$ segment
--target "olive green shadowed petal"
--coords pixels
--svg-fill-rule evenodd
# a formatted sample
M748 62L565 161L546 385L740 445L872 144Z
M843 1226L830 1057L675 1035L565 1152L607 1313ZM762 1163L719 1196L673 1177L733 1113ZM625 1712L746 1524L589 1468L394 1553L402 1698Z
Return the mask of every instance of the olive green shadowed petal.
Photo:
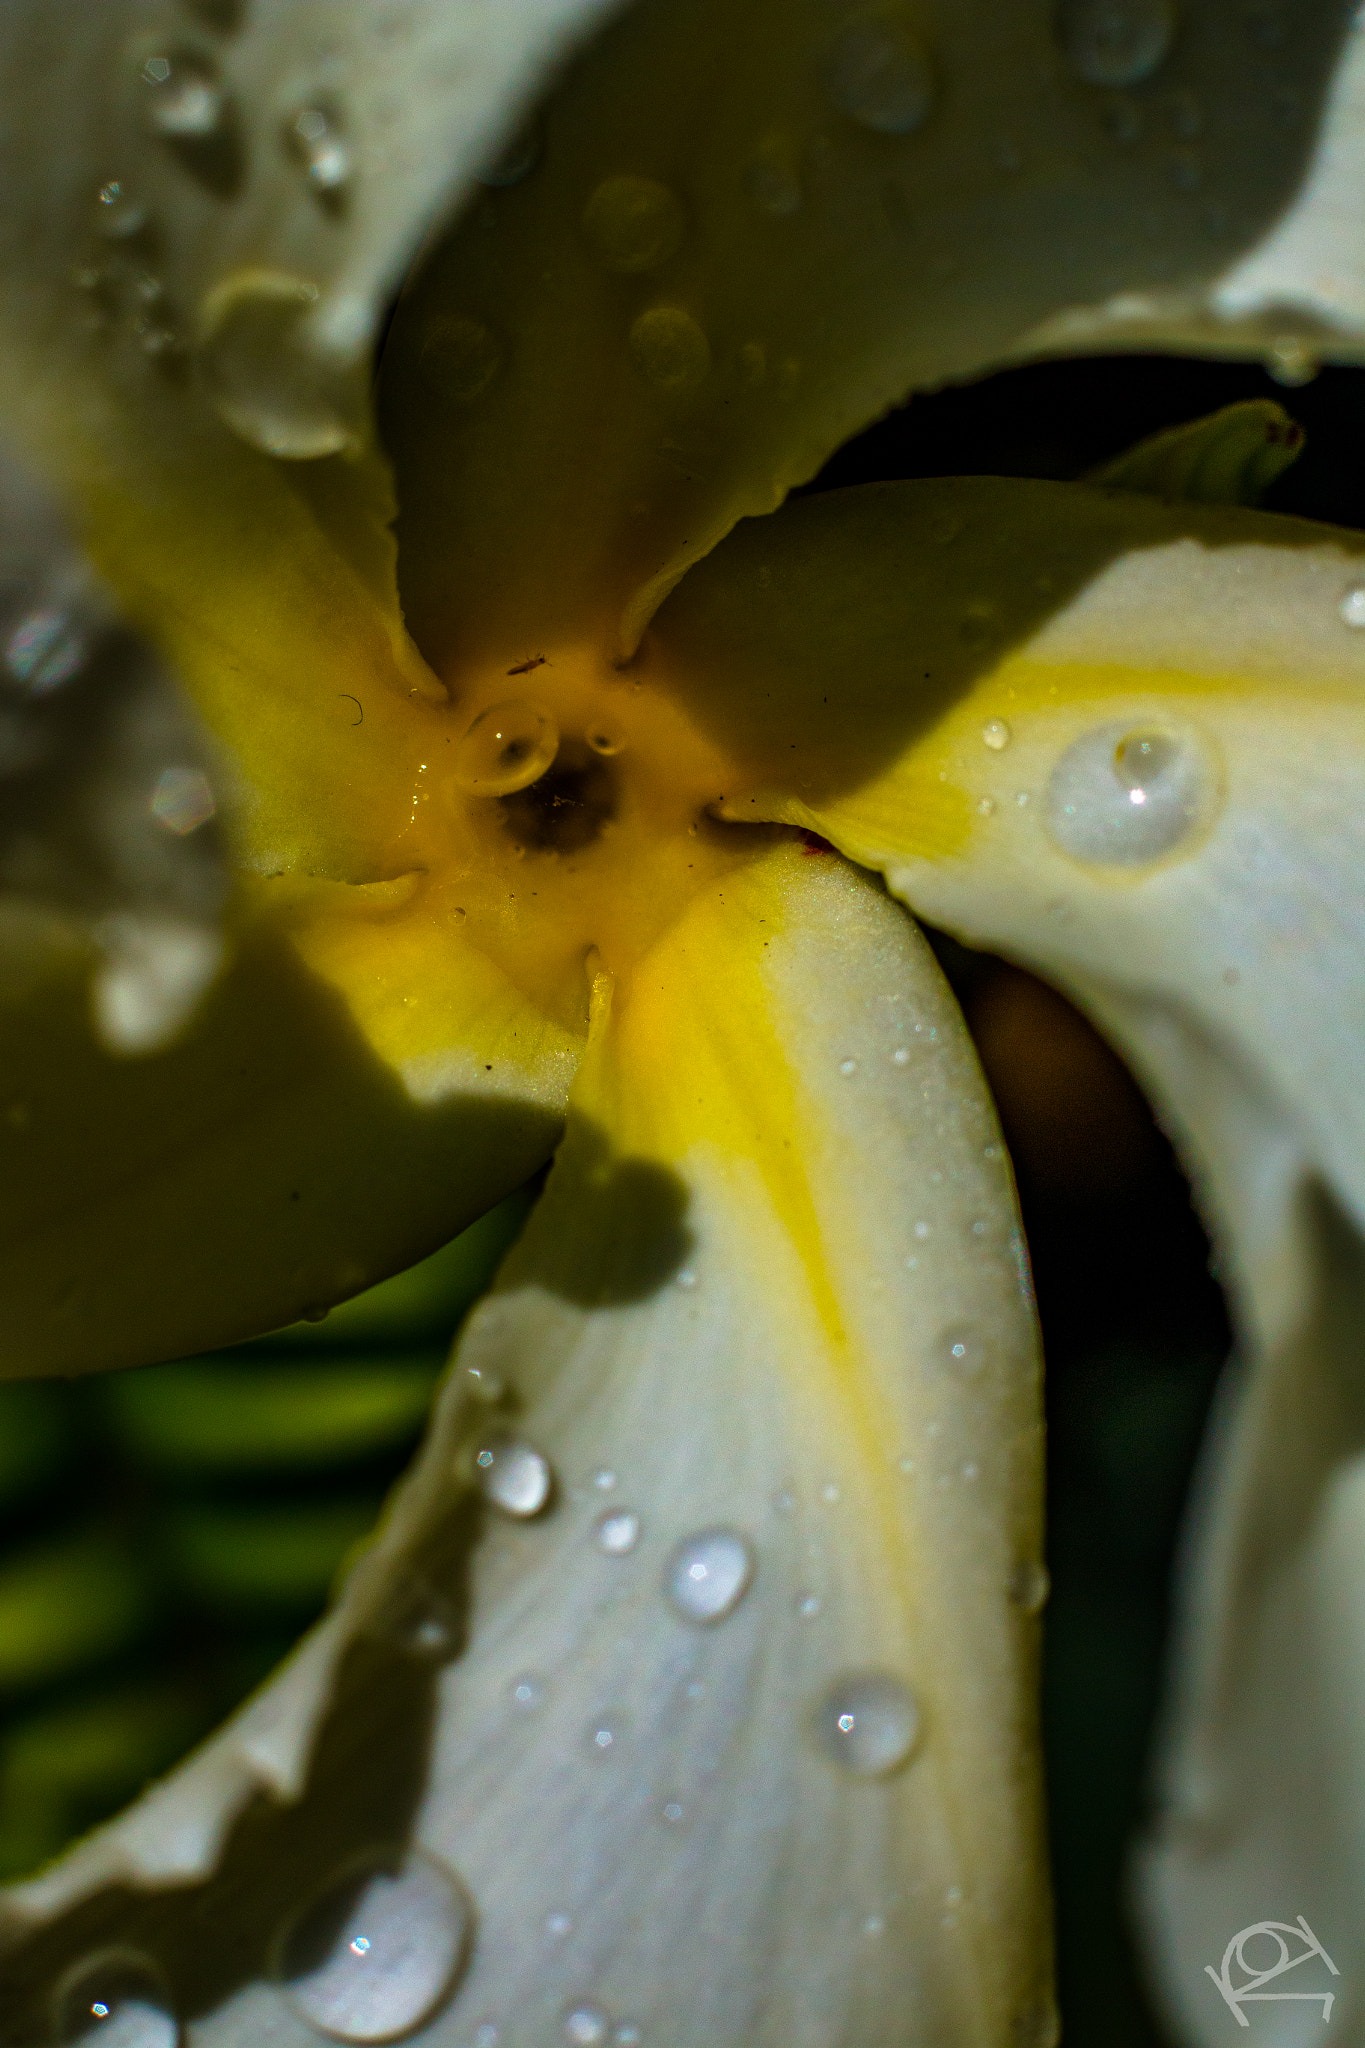
M381 416L400 482L403 596L417 642L444 677L465 661L515 662L577 632L629 653L663 592L742 515L767 512L846 438L907 393L1045 349L1146 344L1267 353L1306 322L1318 351L1352 358L1365 338L1365 244L1358 208L1337 207L1319 253L1349 285L1318 317L1295 294L1245 286L1233 320L1218 293L1317 192L1329 146L1338 186L1359 175L1359 124L1348 105L1361 59L1339 0L1301 6L1284 33L1222 0L1082 0L972 12L900 0L850 8L841 0L641 0L589 47L542 112L541 154L518 181L484 194L428 260L399 310L381 372Z
M426 2042L652 2040L680 2048L897 2048L929 2039L974 2048L1052 2041L1032 1694L1040 1600L1037 1364L1008 1171L962 1023L911 921L840 861L787 843L709 889L614 991L602 975L568 1135L539 1208L462 1339L429 1443L334 1613L286 1671L197 1759L34 1883L15 1890L0 1993L22 2024L40 2021L52 1982L112 1949L136 1952L204 2048L302 2048L311 2018L338 2037L381 2039L421 2025Z

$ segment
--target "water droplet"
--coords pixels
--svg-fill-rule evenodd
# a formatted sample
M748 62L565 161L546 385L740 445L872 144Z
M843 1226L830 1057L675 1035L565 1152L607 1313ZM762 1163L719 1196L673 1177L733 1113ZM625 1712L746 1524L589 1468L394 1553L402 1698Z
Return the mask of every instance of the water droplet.
M573 1922L571 1916L564 1911L552 1911L545 1916L544 1931L548 1940L557 1943L565 1939L572 1932Z
M670 1825L678 1825L684 1820L684 1807L680 1801L673 1799L663 1803L660 1809L661 1817Z
M366 401L364 357L346 359L312 341L308 323L321 298L317 286L304 278L266 271L248 271L232 277L209 294L203 306L199 366L219 413L233 430L266 453L290 459L312 459L339 452L357 441Z
M526 1441L512 1437L499 1437L480 1448L476 1458L478 1484L485 1499L503 1513L517 1519L529 1519L541 1513L549 1502L553 1487L553 1473L546 1458Z
M695 389L707 376L711 363L711 348L705 333L695 319L683 309L671 306L657 306L640 313L629 330L628 344L631 357L640 374L659 390L672 396Z
M149 217L146 206L132 197L123 181L115 179L107 182L99 188L97 208L97 226L102 236L115 241L132 241L148 227Z
M1174 36L1176 17L1173 0L1063 0L1057 16L1059 41L1066 59L1078 75L1088 84L1118 88L1132 86L1150 77L1164 61Z
M1287 335L1276 338L1270 344L1266 357L1266 369L1271 378L1283 387L1297 388L1312 382L1317 375L1319 367L1318 358L1309 344L1298 336Z
M426 382L443 397L462 405L474 404L490 386L502 367L504 353L496 337L482 322L466 315L451 314L434 317L423 329L419 354L419 371Z
M893 1063L899 1066L907 1065L910 1061L911 1055L908 1047L902 1046L896 1048L892 1055Z
M596 753L604 757L612 757L620 752L624 743L620 737L609 729L595 727L587 734L589 747Z
M882 134L908 135L925 122L935 98L935 80L928 54L918 37L894 20L875 18L853 23L842 32L834 46L826 74L826 89L832 105L861 125Z
M352 154L339 113L330 104L310 103L300 108L285 125L283 139L286 152L303 169L309 184L321 195L338 195L351 179L354 169Z
M473 2037L474 2048L497 2048L500 2037L496 2024L490 2021L480 2023L475 2029Z
M763 212L778 218L794 216L800 209L802 201L801 184L789 149L775 138L766 143L750 161L743 172L742 181L746 196Z
M858 1061L853 1058L847 1058L840 1063L839 1072L845 1077L852 1077L858 1070Z
M1050 1590L1050 1574L1043 1564L1035 1560L1026 1560L1017 1565L1010 1576L1007 1588L1008 1598L1026 1614L1034 1615L1041 1611L1047 1600Z
M617 273L638 274L656 269L675 253L683 240L686 224L683 209L675 194L665 185L649 177L618 174L597 185L582 214L584 231L604 265Z
M150 1960L132 1952L110 1951L79 1963L59 1987L55 2001L56 2037L63 2048L177 2048L180 2032L163 1979Z
M1347 591L1340 603L1340 616L1347 626L1358 629L1365 628L1365 584L1357 584Z
M737 1609L752 1581L756 1564L751 1545L743 1535L732 1528L718 1527L697 1532L680 1543L671 1555L664 1574L664 1590L675 1611L685 1620L703 1626L723 1621Z
M1012 736L1010 727L1004 719L992 718L982 726L982 739L986 746L994 751L1001 751L1008 745Z
M1064 852L1085 862L1124 866L1155 860L1185 840L1207 810L1211 783L1201 749L1191 740L1158 730L1134 730L1110 724L1083 736L1066 751L1054 769L1047 792L1048 822L1052 837Z
M473 722L456 749L453 778L457 786L473 795L493 797L511 794L532 784L551 766L558 752L559 736L554 721L544 709L523 700L512 700L486 708Z
M920 1716L913 1695L901 1681L884 1672L845 1674L830 1687L815 1716L815 1737L827 1755L856 1777L878 1777L896 1770L910 1758L919 1736Z
M175 139L204 139L214 136L224 122L227 104L215 66L202 54L173 50L147 58L141 75L150 92L147 121L156 134Z
M982 1334L970 1324L963 1323L951 1326L942 1332L936 1342L935 1351L938 1362L944 1367L960 1375L974 1376L982 1370L988 1358L988 1347Z
M514 1705L524 1711L532 1711L542 1703L544 1696L544 1688L540 1681L529 1675L523 1675L514 1681L510 1688L510 1696Z
M837 1504L841 1497L840 1487L835 1482L827 1482L821 1489L821 1498L828 1504Z
M188 836L216 815L216 803L207 778L201 770L187 766L177 765L162 770L155 782L149 804L152 814L165 829L178 836Z
M611 2037L613 2048L638 2048L643 2040L643 2029L635 2022L620 2022L613 2029Z
M697 1283L697 1275L691 1267L682 1267L675 1276L675 1284L680 1288L687 1291L693 1290Z
M817 1617L822 1609L822 1602L818 1596L810 1592L803 1592L796 1595L795 1606L798 1616L803 1619L812 1619Z
M26 613L8 636L4 649L4 663L11 676L32 694L41 695L59 687L77 673L87 656L87 642L72 618L64 610L43 607Z
M275 1967L286 2001L306 2023L342 2042L388 2042L427 2020L450 1993L468 1953L474 1918L472 1902L454 1874L418 1851L395 1867L370 1862L352 1867L305 1907L279 1940Z
M563 2027L565 2038L576 2048L598 2048L608 2040L610 2024L609 2016L601 2007L590 2003L579 2003L567 2010L564 2016Z
M914 1226L914 1236L920 1240L925 1240L931 1235L931 1225L925 1220L918 1220Z
M617 1725L606 1719L602 1719L593 1723L589 1730L589 1745L592 1752L598 1756L605 1757L611 1753L619 1740L621 1731Z
M871 1914L864 1918L862 1925L862 1932L865 1937L874 1939L879 1937L885 1932L886 1922L884 1916L877 1914Z
M993 815L997 807L995 799L989 796L983 796L978 802L976 808L979 815L985 817Z
M477 173L478 182L487 187L498 189L509 188L524 179L537 164L541 153L542 141L539 121L532 119L523 125L508 141L493 160Z
M617 1481L617 1474L609 1468L601 1468L593 1474L592 1484L600 1491L609 1491L615 1488Z
M629 1555L636 1547L641 1531L641 1522L638 1514L630 1510L612 1510L600 1516L595 1525L596 1540L599 1548L608 1556L617 1557Z

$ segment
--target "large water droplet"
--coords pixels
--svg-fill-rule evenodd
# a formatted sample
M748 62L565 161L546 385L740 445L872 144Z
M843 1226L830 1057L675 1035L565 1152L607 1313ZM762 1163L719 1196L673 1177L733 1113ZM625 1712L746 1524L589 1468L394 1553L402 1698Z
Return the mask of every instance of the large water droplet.
M1151 76L1164 61L1174 36L1176 17L1172 0L1062 0L1057 19L1059 40L1066 59L1078 75L1090 85L1118 88L1132 86Z
M56 2038L63 2048L177 2048L180 2032L163 1979L150 1960L132 1952L113 1951L82 1961L59 1988L55 2002Z
M216 803L208 779L201 770L185 765L174 765L163 770L157 777L149 802L151 813L166 830L178 836L186 836L198 829L215 815Z
M553 1487L553 1471L543 1455L524 1439L501 1437L484 1445L477 1454L476 1467L480 1489L487 1500L504 1513L518 1519L528 1519L542 1512L549 1502Z
M1049 832L1062 851L1089 864L1134 865L1157 859L1185 840L1207 813L1215 791L1202 748L1191 739L1159 730L1136 730L1115 724L1101 727L1081 737L1067 750L1053 771L1046 794Z
M204 381L221 415L241 437L270 454L292 459L311 459L339 452L357 440L365 402L365 379L357 364L315 344L307 324L321 297L316 285L300 277L265 271L247 271L227 280L207 297L202 312L199 360Z
M287 121L283 133L284 146L287 153L303 170L310 185L321 195L339 195L353 175L353 157L339 112L329 104L310 102L302 107Z
M1355 629L1365 628L1365 582L1354 586L1344 594L1340 604L1340 616L1346 625Z
M150 93L147 120L155 133L178 139L201 139L213 136L223 123L227 102L215 67L208 58L197 52L170 50L147 58L141 74Z
M705 379L711 364L711 345L697 321L686 310L671 306L657 306L641 313L632 324L627 341L634 365L647 382L664 392L674 396L696 388Z
M450 1993L467 1955L474 1918L472 1903L455 1875L424 1855L413 1852L396 1868L368 1864L350 1870L307 1906L282 1936L275 1968L288 2003L311 2027L341 2042L389 2042L427 2020Z
M613 271L636 274L655 269L675 253L682 242L686 224L683 209L675 194L665 185L649 177L618 174L600 183L589 198L583 216L583 229L602 262Z
M510 700L487 708L474 720L455 751L454 780L459 788L477 796L494 797L513 793L531 785L552 765L558 751L559 735L554 721L545 710L524 700Z
M835 42L826 73L826 88L832 104L859 124L880 133L902 135L914 132L926 120L935 99L934 73L926 50L914 32L892 19L872 18L850 24Z
M734 1613L751 1584L755 1568L754 1554L748 1540L733 1528L717 1527L695 1533L679 1544L671 1555L664 1574L664 1590L673 1608L684 1619L698 1625L714 1624Z
M888 1774L907 1762L915 1747L920 1729L919 1711L913 1695L901 1681L883 1672L845 1674L830 1687L815 1715L815 1733L821 1747L830 1758L857 1777L876 1777Z
M598 1547L607 1555L617 1557L628 1555L635 1549L640 1536L641 1524L639 1515L630 1509L610 1510L601 1516L595 1524L595 1531Z

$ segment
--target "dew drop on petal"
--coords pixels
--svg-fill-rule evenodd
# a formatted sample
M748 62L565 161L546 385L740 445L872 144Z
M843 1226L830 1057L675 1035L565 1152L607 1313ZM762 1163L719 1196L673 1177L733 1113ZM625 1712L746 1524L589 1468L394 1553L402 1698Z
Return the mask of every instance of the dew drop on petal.
M1153 861L1179 845L1209 811L1212 781L1200 747L1169 732L1108 725L1082 736L1065 752L1052 773L1047 791L1047 817L1050 834L1063 852L1088 863L1122 866Z
M950 1326L941 1332L936 1342L935 1353L938 1363L946 1369L963 1376L974 1376L981 1371L987 1361L988 1347L980 1331L970 1324L963 1323Z
M476 1454L476 1469L479 1488L486 1500L503 1513L515 1519L529 1519L541 1513L549 1502L553 1488L553 1472L547 1459L526 1440L513 1437L499 1437L486 1443Z
M508 795L531 785L551 766L558 752L559 736L554 720L540 707L522 700L512 700L486 708L473 722L455 750L454 777L457 786L471 794L492 797Z
M901 1681L884 1672L847 1673L830 1687L816 1712L814 1724L817 1741L827 1756L854 1776L877 1777L891 1773L910 1759L921 1729L919 1711L913 1695Z
M711 367L711 349L706 334L690 313L676 306L657 306L645 310L633 321L628 338L629 354L639 374L656 389L670 395L682 395L703 383Z
M134 198L123 180L113 179L102 185L98 193L96 223L99 233L108 240L130 242L143 233L150 223L146 205Z
M565 2039L576 2048L599 2048L608 2041L610 2026L609 2016L599 2005L584 2002L573 2005L564 2015L563 2028Z
M209 60L197 53L170 50L147 58L141 74L149 93L147 119L154 133L171 138L192 140L212 137L224 123L227 103L216 69Z
M318 287L307 279L282 273L252 270L238 274L210 292L202 310L198 359L203 380L222 418L246 440L267 453L289 459L313 459L335 453L356 443L366 400L364 363L346 360L311 341L307 324L320 299Z
M664 1574L664 1589L669 1602L683 1620L703 1626L720 1622L733 1613L744 1598L754 1576L755 1560L751 1545L741 1533L725 1526L696 1532L679 1544L671 1555Z
M352 154L340 116L333 107L318 103L309 103L300 108L287 122L284 131L284 145L287 153L303 170L309 184L322 195L337 195L350 182L354 167Z
M1062 0L1057 17L1058 38L1064 55L1076 74L1088 84L1113 88L1130 87L1150 77L1164 61L1175 33L1176 15L1172 0Z
M1365 582L1354 586L1345 593L1340 604L1340 615L1344 623L1351 628L1360 629L1365 628Z
M599 1468L593 1475L592 1482L595 1488L603 1492L613 1490L617 1484L617 1474L609 1468Z
M617 1557L627 1556L636 1548L641 1530L640 1516L632 1510L619 1509L609 1511L598 1518L595 1527L596 1541L599 1549L608 1556Z
M201 770L186 765L173 765L161 771L156 780L149 802L151 813L166 830L178 836L187 836L209 821L215 814L216 804L208 779Z
M543 1925L546 1938L555 1943L561 1942L571 1933L573 1925L572 1917L564 1911L556 1910L548 1913L545 1917Z
M59 1988L55 2003L57 2041L65 2048L177 2048L181 2035L164 1981L150 1960L131 1952L112 1951L80 1962Z
M686 224L682 206L671 189L653 178L634 175L616 175L601 182L592 193L583 213L583 229L596 254L608 269L625 274L641 274L655 269L673 255L683 242Z
M798 1616L803 1619L813 1619L821 1613L822 1603L816 1593L804 1592L796 1595L795 1606Z
M850 24L835 41L826 73L826 91L832 105L862 126L882 134L907 135L918 129L928 117L935 99L935 80L928 54L915 33L894 20L872 18Z
M593 751L603 757L612 757L621 752L624 742L618 735L607 727L593 727L587 734L588 744Z
M1046 1603L1050 1590L1050 1576L1046 1566L1036 1560L1026 1560L1016 1566L1009 1578L1007 1590L1010 1601L1028 1615L1037 1615Z
M636 2022L620 2022L612 2029L611 2040L614 2048L639 2048L644 2038L642 2029Z
M858 1060L850 1057L842 1061L839 1068L840 1074L846 1078L850 1078L858 1072Z
M1011 738L1011 730L1006 721L993 717L982 726L982 738L986 746L994 751L1001 751L1008 745Z
M426 2021L451 1992L468 1953L475 1915L467 1893L453 1873L422 1853L412 1853L396 1868L370 1864L351 1868L305 1907L280 1938L275 1969L287 2002L306 2023L335 2040L360 2043L388 2041Z
M522 1675L511 1684L510 1697L514 1706L524 1712L530 1712L539 1707L544 1697L544 1689L542 1683L531 1675Z

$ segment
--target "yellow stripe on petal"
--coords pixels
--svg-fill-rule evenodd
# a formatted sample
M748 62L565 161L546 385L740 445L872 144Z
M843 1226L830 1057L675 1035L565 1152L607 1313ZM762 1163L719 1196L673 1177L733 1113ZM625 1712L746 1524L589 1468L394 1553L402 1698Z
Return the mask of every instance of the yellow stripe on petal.
M195 2035L211 2048L271 2039L292 2012L348 2039L420 2028L434 2048L482 2040L668 2043L668 2048L1007 2048L1053 2040L1033 1692L1040 1599L1038 1365L1007 1164L961 1022L910 920L839 860L784 843L742 872L711 884L638 965L596 981L595 1018L563 1148L525 1236L463 1335L428 1447L313 1646L210 1748L120 1821L23 1892L0 1988L21 2015L89 1939L155 1956L168 1984L195 1986ZM254 1772L297 1794L315 1722L320 1730L297 1805L257 1802L209 1865ZM152 1849L171 1827L187 1841L186 1883L158 1892ZM214 1937L213 2005L197 1995L202 1927ZM325 1710L327 1659L337 1660L336 1707Z

